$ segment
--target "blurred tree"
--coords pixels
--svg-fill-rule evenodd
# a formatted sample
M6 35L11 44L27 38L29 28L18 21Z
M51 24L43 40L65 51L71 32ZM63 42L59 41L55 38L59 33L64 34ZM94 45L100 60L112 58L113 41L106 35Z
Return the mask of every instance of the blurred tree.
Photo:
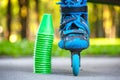
M29 0L17 0L19 1L19 5L20 9L19 14L21 25L22 26L21 35L23 39L27 37L27 33L28 23L28 19L27 21L28 17L29 14L28 13L29 4Z
M9 40L11 32L11 18L12 20L11 15L11 0L8 0L7 13L7 39Z
M103 9L104 9L103 16L104 21L103 24L105 32L105 37L108 38L115 38L115 29L116 31L115 26L117 22L113 21L115 20L115 16L117 15L114 15L115 13L114 14L115 10L113 7L114 6L108 5L110 6L105 5Z
M95 26L95 37L99 37L99 27L101 27L97 24L99 23L98 16L98 8L96 4L93 5L94 11L94 15L96 15L96 20L94 24Z
M103 5L99 4L93 4L89 3L88 6L88 11L89 9L88 13L89 17L90 28L91 34L91 38L95 38L96 36L96 38L101 37L105 37L105 32L103 26Z
M40 0L35 0L36 4L35 10L36 10L37 22L39 25L39 9L40 5L39 7Z
M103 17L102 12L103 14L103 9L101 5L98 5L94 4L93 6L94 10L93 8L94 11L94 15L96 15L96 20L94 24L95 26L95 34L96 36L95 35L96 38L101 37L105 37L105 33L103 27ZM98 16L98 14L99 14L99 15Z
M112 23L111 30L111 34L110 34L112 38L115 38L116 36L116 32L115 34L117 24L119 23L116 21L117 17L117 13L114 7L115 6L110 6L109 9L110 7L110 11L112 19Z
M115 7L116 11L114 15L116 15L114 22L116 25L116 37L119 38L120 38L120 7L116 7L116 9Z
M88 2L97 3L107 4L120 5L120 1L118 0L88 0Z

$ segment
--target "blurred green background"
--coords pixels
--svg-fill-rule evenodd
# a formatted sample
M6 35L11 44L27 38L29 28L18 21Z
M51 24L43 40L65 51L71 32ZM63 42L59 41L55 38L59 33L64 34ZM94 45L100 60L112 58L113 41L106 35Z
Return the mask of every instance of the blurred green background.
M70 52L65 50L60 49L57 45L60 38L59 37L59 32L58 34L59 29L60 17L60 6L55 4L60 0L0 0L0 55L1 57L5 56L18 57L29 56L33 56L34 50L34 43L36 36L36 32L40 23L42 15L45 13L49 13L52 14L54 23L55 36L52 53L53 56L59 56L63 57L70 56ZM108 5L108 3L104 4L100 4L100 0L98 0L99 2L97 3L93 3L92 0L89 0L88 5L89 24L91 32L90 38L91 36L90 43L90 47L82 52L82 56L108 56L112 57L112 56L116 57L120 57L120 6L118 5ZM108 0L111 1L115 1L113 0Z

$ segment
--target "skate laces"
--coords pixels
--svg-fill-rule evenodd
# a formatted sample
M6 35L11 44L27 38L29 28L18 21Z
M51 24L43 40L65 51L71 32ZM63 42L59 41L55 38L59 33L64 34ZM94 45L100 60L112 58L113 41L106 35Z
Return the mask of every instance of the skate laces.
M82 0L66 0L65 2L68 7L74 7L80 5L80 2L81 4Z
M57 4L61 4L61 6L66 7L66 6L69 7L78 7L82 5L83 5L84 2L86 2L86 0L60 0L62 1L57 3Z
M61 9L62 17L61 16L60 30L59 28L60 33L63 31L73 30L77 30L81 29L85 30L89 35L88 25L87 18L87 14L86 10L87 12L86 1L88 0L61 0L61 2L57 4L60 4L61 5Z
M70 26L65 26L66 24L71 22L72 21L76 20L78 18L74 16L76 15L68 14L63 14L62 17L61 25L60 26L60 30L68 30Z
M62 31L73 30L83 29L84 30L89 34L88 26L87 19L85 14L75 14L77 15L73 14L62 14L61 22L60 29L58 30Z

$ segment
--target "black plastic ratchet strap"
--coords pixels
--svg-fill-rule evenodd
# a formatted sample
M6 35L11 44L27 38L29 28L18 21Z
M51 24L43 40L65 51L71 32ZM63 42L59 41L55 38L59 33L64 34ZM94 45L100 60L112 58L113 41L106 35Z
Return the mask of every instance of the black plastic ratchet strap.
M61 7L61 12L65 13L78 12L87 12L87 6L83 6L81 7Z

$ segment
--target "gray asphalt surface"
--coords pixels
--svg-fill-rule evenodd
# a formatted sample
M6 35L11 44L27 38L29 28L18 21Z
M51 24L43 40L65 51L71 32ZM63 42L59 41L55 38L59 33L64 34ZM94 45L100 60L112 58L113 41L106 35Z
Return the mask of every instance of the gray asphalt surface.
M81 68L81 72L78 77L73 76L71 68L71 62L70 58L53 58L52 61L52 74L33 74L32 69L33 71L33 59L31 58L20 58L16 59L6 58L1 58L0 61L0 80L120 80L120 58L98 58L100 57L95 58L91 57L93 58L82 58L81 64L82 64Z

